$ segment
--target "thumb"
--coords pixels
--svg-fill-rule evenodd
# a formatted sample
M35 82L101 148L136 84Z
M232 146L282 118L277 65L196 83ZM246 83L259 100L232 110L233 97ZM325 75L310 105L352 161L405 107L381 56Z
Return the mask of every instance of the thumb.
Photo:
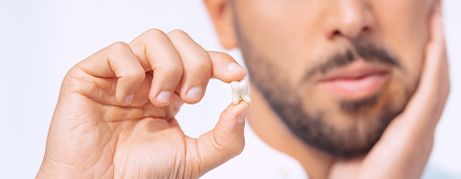
M242 101L237 105L230 104L221 114L219 120L214 129L204 134L197 139L197 149L199 170L200 176L240 154L243 150L245 144L244 133L244 128L245 118L249 107L248 103Z

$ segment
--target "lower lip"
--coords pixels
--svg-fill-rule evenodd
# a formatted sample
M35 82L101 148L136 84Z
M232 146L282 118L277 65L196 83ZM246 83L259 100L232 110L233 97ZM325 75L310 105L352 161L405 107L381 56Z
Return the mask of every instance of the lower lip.
M364 98L370 96L374 94L380 89L381 89L386 82L388 78L388 74L373 74L359 78L352 78L354 79L346 78L342 78L331 80L323 81L318 84L325 89L341 97L348 99L357 99Z

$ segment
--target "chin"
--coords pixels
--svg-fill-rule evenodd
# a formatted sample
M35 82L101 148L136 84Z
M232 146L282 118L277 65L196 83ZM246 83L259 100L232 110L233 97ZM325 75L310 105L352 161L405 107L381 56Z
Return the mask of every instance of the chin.
M293 122L297 119L286 121L293 133L303 140L306 144L337 157L350 158L368 153L379 140L381 136L391 121L403 110L406 103L406 97L395 95L391 98L388 94L393 94L389 92L382 92L363 98L355 100L337 99L329 101L324 100L318 104L323 104L323 107L317 105L315 111L311 105L310 109L305 100L304 102L304 119L298 118L304 122ZM329 99L324 97L323 99Z

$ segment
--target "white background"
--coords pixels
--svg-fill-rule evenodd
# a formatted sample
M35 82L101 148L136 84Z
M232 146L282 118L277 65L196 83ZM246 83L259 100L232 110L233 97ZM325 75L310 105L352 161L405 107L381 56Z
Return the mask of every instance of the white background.
M102 48L116 41L128 42L149 28L159 28L167 32L174 29L183 29L207 50L222 50L206 10L201 0L98 0L48 1L0 0L0 178L33 178L39 168L44 152L48 128L58 96L61 82L65 74L73 65ZM445 26L451 70L452 90L443 117L437 128L435 145L430 160L429 165L461 176L461 32L461 0L444 0ZM186 135L196 137L214 127L220 113L231 101L229 85L212 79L203 102L196 105L183 107L177 117ZM239 50L234 50L229 53L241 62Z

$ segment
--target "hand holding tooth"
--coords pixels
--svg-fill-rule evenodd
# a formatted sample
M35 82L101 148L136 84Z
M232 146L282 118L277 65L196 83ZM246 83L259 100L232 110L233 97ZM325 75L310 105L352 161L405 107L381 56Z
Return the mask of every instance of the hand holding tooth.
M244 77L244 79L237 81L233 81L231 82L232 94L232 101L235 105L239 104L240 100L241 99L250 104L251 100L248 94L248 83L246 79Z
M176 30L166 34L158 29L151 29L142 34L130 43L117 42L101 50L79 63L69 71L63 81L60 95L49 130L45 156L36 178L91 178L197 178L241 153L244 146L244 131L246 111L249 107L248 103L231 104L222 112L215 128L197 138L188 137L184 134L175 117L182 104L194 104L200 101L205 93L210 79L214 78L227 83L244 78L248 73L230 55L220 52L206 51L184 32ZM196 116L187 116L193 120Z

